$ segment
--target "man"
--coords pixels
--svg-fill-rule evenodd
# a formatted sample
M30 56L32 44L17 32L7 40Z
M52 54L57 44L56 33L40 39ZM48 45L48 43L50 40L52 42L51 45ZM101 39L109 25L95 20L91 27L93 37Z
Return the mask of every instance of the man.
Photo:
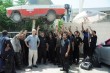
M92 58L93 54L95 51L97 40L97 38L96 31L91 29L91 26L90 29L92 33L91 35L90 48L90 53L89 51L90 55L90 58Z
M43 58L43 63L46 64L46 61L47 57L46 59L48 47L47 39L45 37L44 32L41 32L40 37L39 35L40 43L38 51L39 56L38 54L39 57L38 60L39 65L41 62Z
M62 63L63 69L60 71L66 71L66 73L70 72L69 71L69 58L70 46L70 42L67 38L67 36L68 36L66 32L63 33L63 38L61 42L62 46L61 49L61 53Z
M29 65L28 68L32 69L32 67L37 67L36 62L37 62L37 58L38 58L38 47L39 47L40 41L38 37L38 32L40 28L39 28L39 26L37 27L37 32L36 29L32 29L32 34L27 37L25 40L26 46L29 48L29 56L28 57L30 58L28 59ZM32 58L33 58L33 62L32 62ZM32 64L33 63L33 64Z
M88 55L89 57L89 46L90 34L88 28L85 30L83 26L83 22L82 24L82 32L84 37L83 41L84 45L83 50L84 56L84 60Z
M74 56L73 55L74 51L73 53L74 49L74 36L71 30L71 26L70 25L68 34L68 38L70 41L70 55L69 59L69 63L71 66L74 60L73 59Z
M22 32L20 32L20 33L14 36L11 41L15 54L15 62L17 69L20 69L21 71L22 67L21 54L21 47L20 40Z
M8 35L7 37L8 33L7 30L3 30L2 32L2 36L0 38L0 54L3 54L4 53L4 49L3 48L5 47L3 46L5 41L10 39L9 38ZM0 61L0 72L4 71L3 70L4 64L4 62L1 58Z
M81 46L82 40L80 36L80 35L79 31L75 31L74 36L75 34L74 45L74 60L77 59L76 64L76 66L79 62L79 47Z

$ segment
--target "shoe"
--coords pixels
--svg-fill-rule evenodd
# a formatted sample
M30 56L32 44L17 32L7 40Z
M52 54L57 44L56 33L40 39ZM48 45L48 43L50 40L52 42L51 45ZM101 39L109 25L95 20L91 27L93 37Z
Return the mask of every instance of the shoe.
M28 66L27 68L32 69L32 66Z
M60 71L67 71L64 69L60 69Z
M33 65L33 67L38 68L38 66L37 65Z
M58 67L62 67L62 65L58 65Z

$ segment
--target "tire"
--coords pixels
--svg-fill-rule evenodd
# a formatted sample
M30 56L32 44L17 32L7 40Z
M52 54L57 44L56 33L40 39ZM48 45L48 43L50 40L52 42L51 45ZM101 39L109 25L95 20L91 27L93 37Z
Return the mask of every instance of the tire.
M49 11L47 14L47 20L50 22L54 21L56 19L56 15L55 11Z
M21 21L22 19L21 20L21 16L18 12L16 13L12 13L11 20L17 23Z

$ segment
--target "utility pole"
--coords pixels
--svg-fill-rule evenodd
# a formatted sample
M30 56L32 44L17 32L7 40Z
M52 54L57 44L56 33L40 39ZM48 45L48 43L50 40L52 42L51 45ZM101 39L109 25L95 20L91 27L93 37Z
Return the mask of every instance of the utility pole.
M85 0L79 0L79 13L81 13L83 9L84 1Z
M32 21L32 29L35 29L36 20L34 18Z

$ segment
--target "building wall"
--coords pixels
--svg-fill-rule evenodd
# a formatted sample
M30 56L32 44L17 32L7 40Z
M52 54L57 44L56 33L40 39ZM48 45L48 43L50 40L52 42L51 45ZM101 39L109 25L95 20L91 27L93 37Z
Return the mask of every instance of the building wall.
M85 29L88 28L89 25L93 30L96 30L98 38L97 44L103 43L104 41L110 38L110 21L105 21L107 22L102 22L89 24L84 24L84 27ZM71 26L72 28L72 30L73 34L76 29L77 26L79 31L81 32L82 29L81 28L82 25L80 24L68 23L64 23L65 27L67 27ZM83 39L82 33L81 36Z

